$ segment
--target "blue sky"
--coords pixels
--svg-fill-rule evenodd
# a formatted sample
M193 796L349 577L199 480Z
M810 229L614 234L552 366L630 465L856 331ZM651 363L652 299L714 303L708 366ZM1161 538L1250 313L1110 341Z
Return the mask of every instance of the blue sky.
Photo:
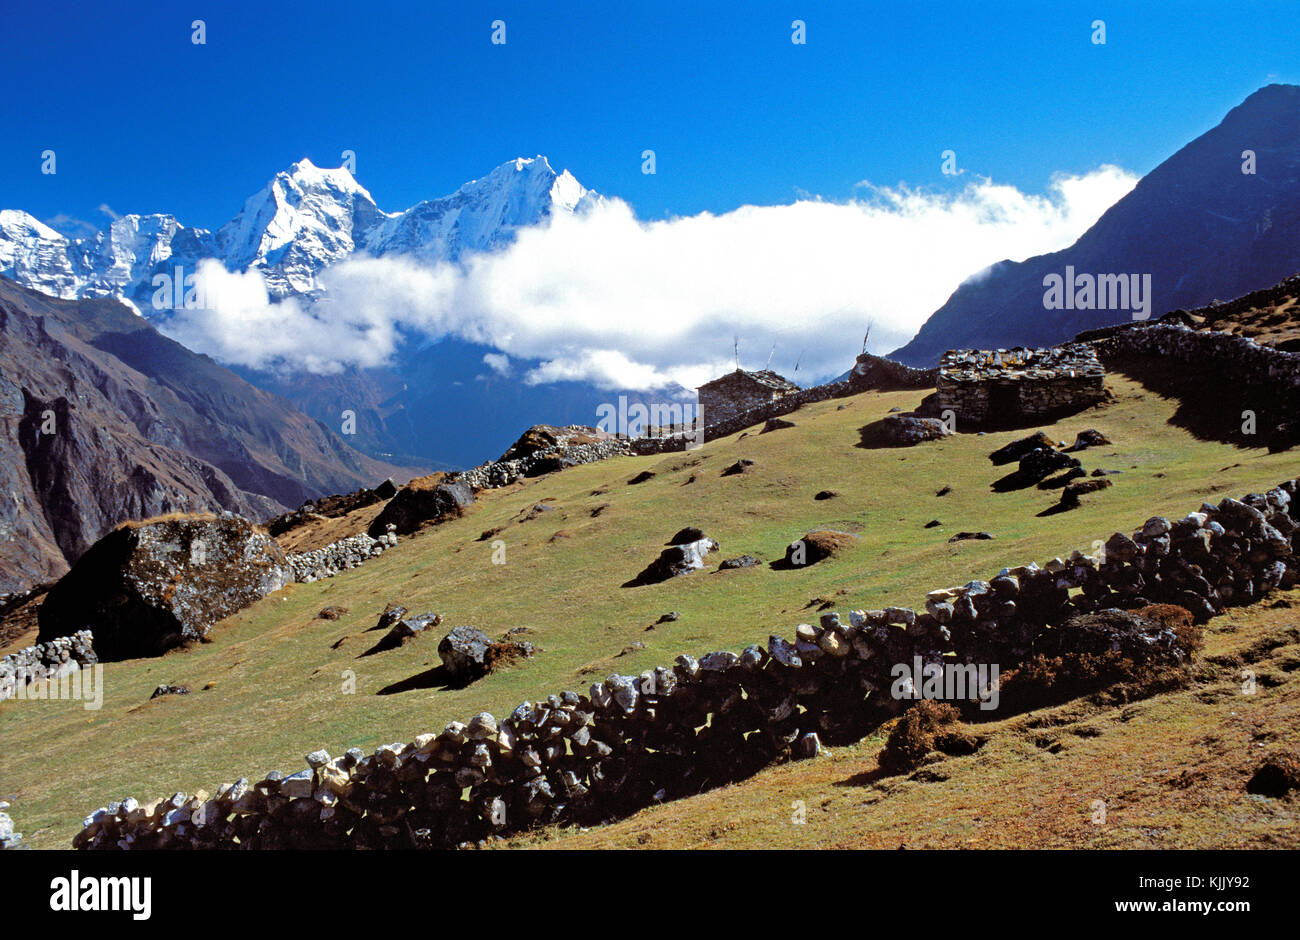
M0 102L0 207L24 209L46 221L60 214L102 223L101 203L123 212L170 211L188 224L216 228L276 172L305 155L321 166L337 166L345 148L357 152L357 177L389 211L445 193L514 156L544 153L589 187L624 198L642 219L792 202L802 194L847 200L860 180L943 190L959 184L940 174L940 151L955 149L959 167L1031 193L1045 192L1054 173L1083 173L1107 162L1143 174L1264 83L1300 81L1296 3L904 3L565 3L224 2L100 4L4 1L0 31L5 80ZM641 174L641 151L656 150L658 174ZM491 21L506 21L507 44L490 44ZM807 22L807 45L790 43L793 19ZM206 20L207 44L192 45L190 22ZM40 174L40 154L56 151L57 175ZM1091 22L1106 20L1106 46L1091 43Z

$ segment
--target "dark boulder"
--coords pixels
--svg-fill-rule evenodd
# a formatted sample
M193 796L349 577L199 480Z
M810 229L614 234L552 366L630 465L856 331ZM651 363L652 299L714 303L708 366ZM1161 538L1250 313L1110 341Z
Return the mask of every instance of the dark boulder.
M758 559L751 555L747 554L735 558L723 560L719 566L719 570L727 570L751 567L755 566L759 564Z
M706 537L694 541L670 546L662 551L660 556L635 577L623 586L628 587L655 584L705 568L705 556L720 549L717 542Z
M469 483L459 480L449 480L442 474L432 474L412 481L398 491L368 528L367 532L373 539L386 534L391 523L399 535L410 534L426 523L434 523L459 516L473 503L474 495Z
M774 417L766 421L760 433L766 433L778 430L797 427L796 422Z
M498 641L494 641L481 631L469 626L460 626L450 631L439 643L438 652L449 678L455 683L467 683L525 657L532 656L535 651L534 645L526 641L510 639L510 633Z
M1074 452L1081 451L1089 447L1109 445L1113 443L1105 435L1094 429L1088 429L1077 434L1075 442L1069 447L1064 450L1068 452Z
M1098 491L1112 486L1112 481L1106 477L1089 479L1070 483L1062 490L1059 505L1071 509L1077 507L1080 503L1080 496Z
M454 679L466 681L486 674L488 649L492 646L492 639L481 631L469 626L461 626L452 629L439 643L438 653L448 674Z
M1058 628L1042 634L1036 651L1051 656L1082 653L1096 655L1115 652L1140 664L1179 664L1189 656L1173 628L1130 610L1104 609L1098 611L1075 615Z
M122 525L99 540L50 591L40 609L40 640L51 640L87 629L95 636L95 651L104 662L157 655L206 636L211 625L292 582L292 574L277 541L247 520L231 514L167 517Z
M989 458L994 465L1002 465L1017 462L1032 451L1039 449L1054 449L1055 444L1044 432L1038 431L1031 435L1016 440L990 453Z
M857 446L870 449L885 447L901 447L910 446L926 441L939 439L951 435L951 431L945 423L939 419L903 414L892 414L859 429L860 441Z
M794 568L808 566L832 557L856 542L859 538L851 533L825 529L819 529L808 532L801 538L790 544L787 548L782 567Z
M425 636L427 631L442 624L442 617L436 613L430 612L414 617L406 617L404 608L397 608L403 611L403 615L393 623L388 631L365 655L372 655L376 653L398 648L418 637ZM389 621L390 613L386 612L380 619L380 626Z
M84 628L92 631L96 651L103 662L161 654L176 646L205 638L212 625L294 580L279 545L262 529L232 514L154 519L120 526L94 544L50 591L39 612L40 641L71 635Z

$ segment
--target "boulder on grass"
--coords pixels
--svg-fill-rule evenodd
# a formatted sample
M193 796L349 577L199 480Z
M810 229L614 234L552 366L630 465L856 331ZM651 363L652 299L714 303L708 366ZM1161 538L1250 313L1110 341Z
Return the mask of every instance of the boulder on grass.
M906 414L891 414L860 429L860 442L858 446L865 448L898 447L910 446L926 441L939 439L953 434L944 422L936 418L922 417Z
M1100 478L1092 478L1070 483L1063 488L1059 505L1065 508L1072 509L1077 507L1080 503L1080 497L1085 494L1095 492L1113 485L1110 479L1104 477Z
M442 616L432 612L412 617L405 616L405 609L398 607L404 614L396 620L388 631L365 655L369 655L401 647L409 641L418 637L426 635L427 631L442 624ZM379 622L381 626L386 622L393 622L386 619L391 616L391 612L387 611L381 617Z
M530 642L509 639L510 633L498 641L493 641L486 633L469 626L453 628L439 643L438 652L449 678L455 682L466 683L534 653L535 649Z
M1077 433L1075 442L1069 447L1064 449L1068 452L1074 452L1081 451L1089 447L1110 445L1112 441L1099 431L1095 429L1088 429Z
M461 626L452 629L439 643L438 653L448 674L454 679L465 681L478 677L486 673L486 656L492 641L488 635L470 626Z
M50 591L39 612L39 639L43 641L91 629L97 654L105 662L161 654L174 647L206 637L212 625L294 580L281 548L263 529L231 513L156 518L120 526L94 544Z
M445 474L439 473L413 480L397 492L366 530L373 539L387 534L389 525L393 525L397 534L406 535L416 531L421 525L459 516L473 503L474 495L469 483L459 480L448 480Z
M1032 451L1039 449L1054 449L1054 443L1043 431L1038 431L1033 434L1016 440L994 451L988 455L991 462L995 465L1002 465L1016 462Z
M705 568L705 556L720 549L718 543L711 538L703 537L696 540L670 546L662 551L658 558L624 586L637 586L655 584ZM689 534L691 530L683 530Z
M809 531L800 539L790 544L787 548L784 560L784 567L802 567L816 563L831 557L857 541L857 536L846 532L822 529Z

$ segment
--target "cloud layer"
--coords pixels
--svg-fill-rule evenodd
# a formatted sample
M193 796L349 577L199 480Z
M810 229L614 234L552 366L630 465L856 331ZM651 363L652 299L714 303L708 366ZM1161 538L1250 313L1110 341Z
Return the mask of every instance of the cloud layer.
M1067 247L1136 183L1136 176L1107 164L1085 175L1059 177L1044 197L986 180L973 181L954 196L863 185L863 197L847 204L813 200L642 223L623 201L607 200L587 215L555 217L548 225L522 230L508 249L430 268L399 258L354 258L321 272L325 298L312 306L295 299L271 303L258 272L230 273L213 261L198 272L213 309L176 311L164 329L182 343L224 361L255 367L333 372L347 365L376 366L389 362L404 332L434 336L449 334L496 348L486 364L503 375L524 359L526 382L585 380L610 389L645 390L696 385L732 366L733 337L739 337L742 366L761 368L775 344L772 367L803 382L823 379L848 369L871 322L871 351L884 352L905 343L962 282L1003 258L1018 260Z

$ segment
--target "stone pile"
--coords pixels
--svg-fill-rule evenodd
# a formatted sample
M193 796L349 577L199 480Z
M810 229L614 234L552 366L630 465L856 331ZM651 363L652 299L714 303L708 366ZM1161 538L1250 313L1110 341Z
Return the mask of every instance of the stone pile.
M0 702L18 694L19 686L47 679L52 679L98 662L93 646L91 631L83 630L69 637L58 637L5 656L0 662Z
M1294 508L1300 480L1291 480L1267 492L1207 505L1179 520L1152 518L1133 534L1113 534L1097 557L1077 553L1045 563L1005 568L992 578L929 593L923 612L901 607L823 615L818 624L799 624L791 638L777 636L739 652L717 651L632 675L612 675L583 694L568 691L519 706L503 721L486 712L410 741L333 757L321 750L307 756L308 769L222 785L214 795L181 793L143 805L129 798L92 812L73 844L79 848L395 848L464 846L541 823L595 823L740 779L781 757L815 755L821 742L855 741L908 704L891 694L895 664L998 664L1003 671L1075 633L1090 647L1123 641L1095 629L1058 631L1080 614L1159 602L1180 604L1201 620L1227 606L1249 603L1272 589L1297 583L1300 530Z
M393 525L389 523L387 532L374 539L364 532L333 542L323 548L285 556L295 582L309 583L325 579L359 566L397 544L398 538Z

